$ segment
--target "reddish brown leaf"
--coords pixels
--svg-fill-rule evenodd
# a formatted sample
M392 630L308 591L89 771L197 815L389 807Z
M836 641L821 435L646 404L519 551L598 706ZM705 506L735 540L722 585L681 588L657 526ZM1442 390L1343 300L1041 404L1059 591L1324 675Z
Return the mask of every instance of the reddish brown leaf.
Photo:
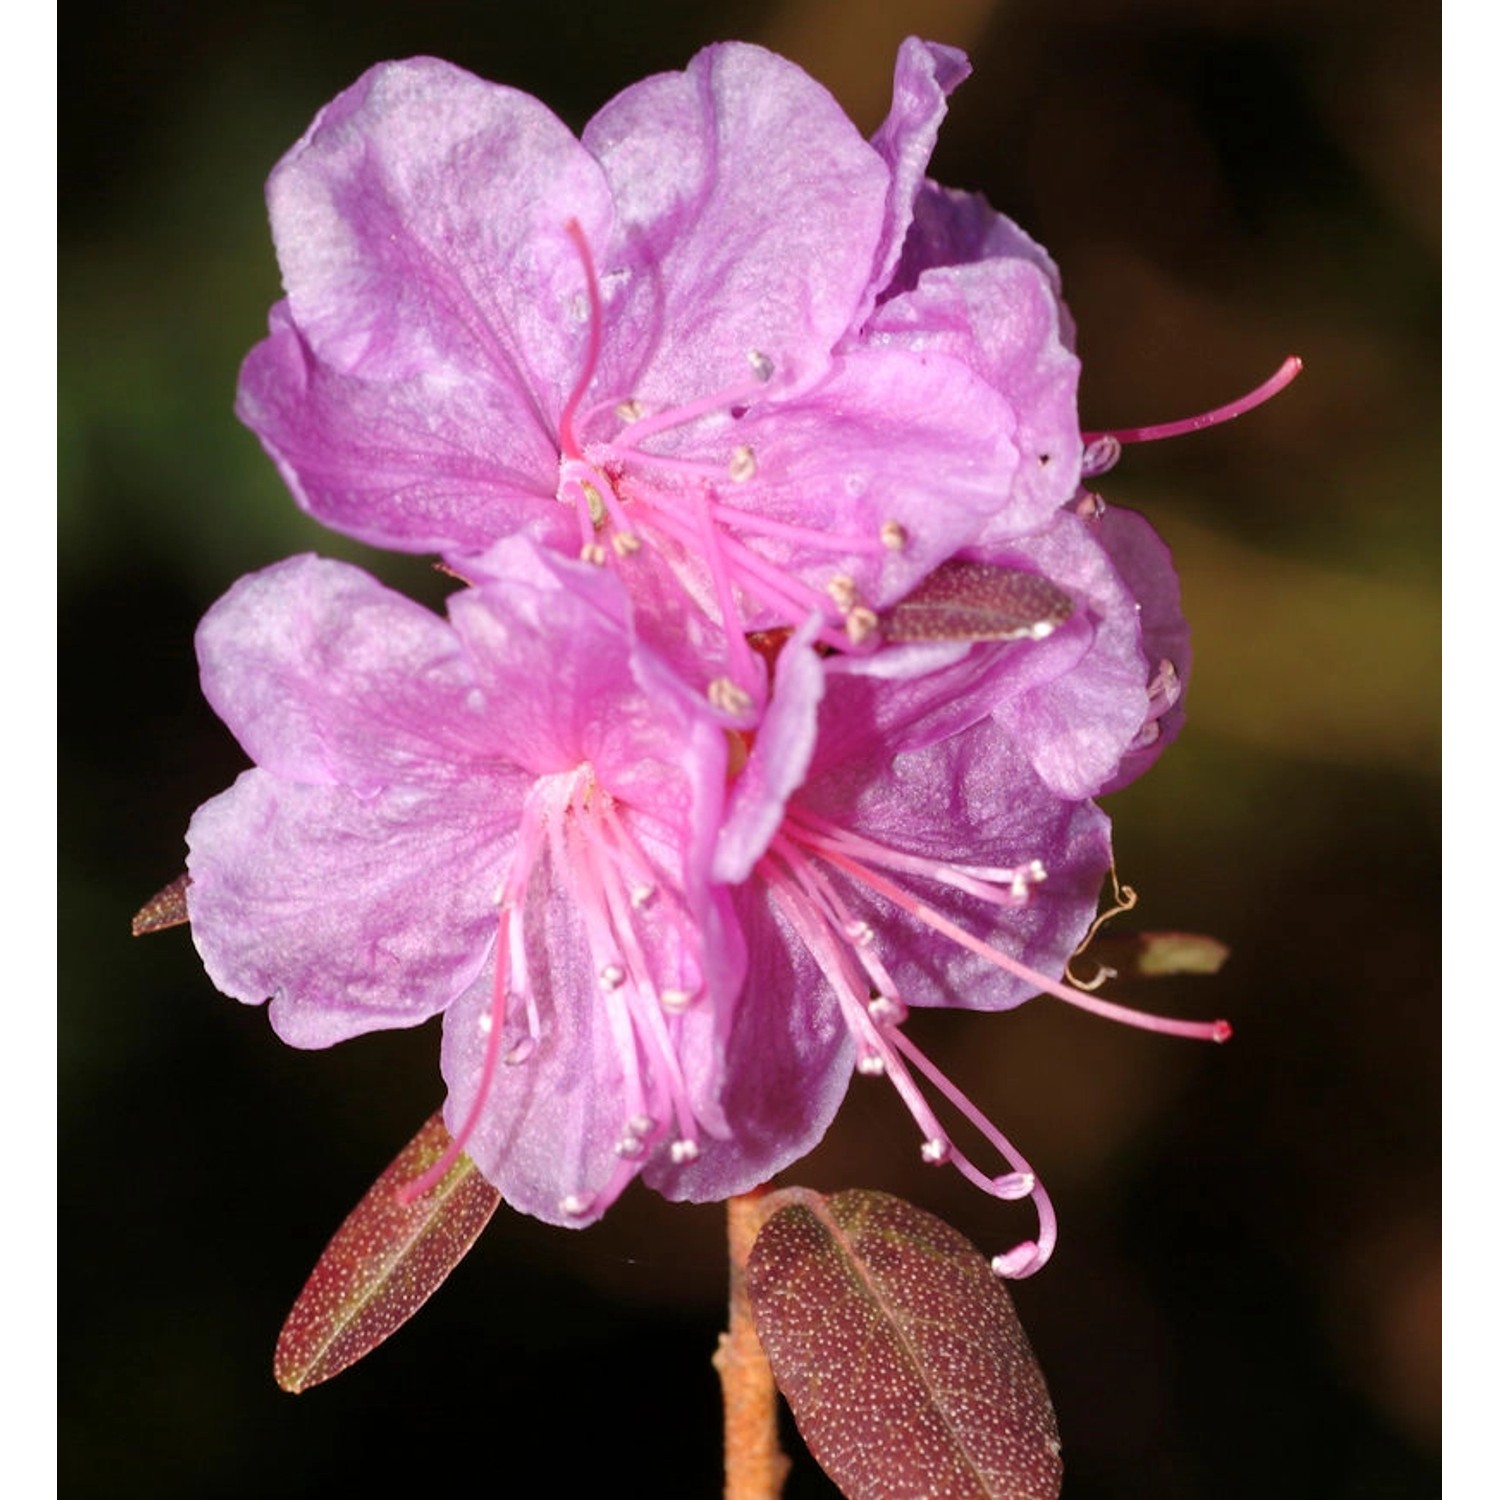
M276 1383L297 1394L348 1368L392 1334L422 1306L474 1244L501 1200L467 1156L459 1156L439 1184L407 1206L398 1201L396 1191L436 1164L451 1142L440 1115L434 1115L382 1174L331 1239L285 1321L273 1360Z
M1045 1383L1005 1287L977 1249L943 1221L897 1198L855 1190L827 1198L793 1189L797 1200L768 1219L749 1258L748 1287L759 1336L809 1450L850 1500L897 1500L939 1496L953 1500L1056 1500L1062 1476L1056 1425Z
M187 873L183 873L156 894L132 918L132 935L137 936L185 924L189 921L185 895L191 880Z

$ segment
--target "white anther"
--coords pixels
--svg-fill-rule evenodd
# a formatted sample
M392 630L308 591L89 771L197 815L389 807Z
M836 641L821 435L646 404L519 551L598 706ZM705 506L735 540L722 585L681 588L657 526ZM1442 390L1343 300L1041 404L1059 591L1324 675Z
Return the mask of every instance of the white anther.
M867 1009L871 1019L881 1025L899 1025L906 1017L907 1012L905 1006L899 999L881 994L876 994L870 998Z
M1121 444L1113 434L1103 434L1085 446L1081 461L1081 475L1085 478L1094 478L1107 472L1115 466L1121 455Z
M990 1190L997 1197L1004 1201L1014 1201L1028 1196L1036 1189L1036 1178L1034 1173L1027 1171L999 1175L991 1181Z
M700 1154L700 1148L694 1140L684 1138L676 1140L671 1144L669 1152L672 1162L679 1165L688 1163L697 1159Z
M670 1013L681 1013L688 1009L694 998L691 992L676 988L666 988L660 991L659 1000L662 1008Z
M736 716L741 716L749 712L753 704L750 694L727 677L717 677L710 682L707 693L708 701L719 711Z
M626 974L623 967L615 963L611 963L604 966L599 972L598 976L601 984L606 991L612 992L621 987L625 980Z
M644 414L644 408L639 400L633 398L620 402L616 407L616 413L622 421L629 423L639 420Z
M847 575L839 574L830 578L826 586L826 591L841 612L847 612L855 603L857 596L857 587L854 579Z
M878 618L874 611L860 604L850 610L844 620L845 630L852 644L858 645L874 633L878 626Z
M570 1217L580 1217L588 1213L592 1207L596 1196L588 1192L581 1194L569 1194L560 1201L559 1207L562 1213Z
M643 1142L639 1137L632 1135L626 1135L616 1142L614 1149L617 1156L633 1159L639 1157L644 1153L645 1147Z
M488 1035L493 1028L493 1020L490 1012L483 1012L478 1019L478 1029L481 1034Z
M638 910L643 908L650 903L656 893L656 886L647 882L633 886L630 892L630 900L632 907Z
M607 559L605 548L597 542L592 542L581 546L579 556L581 561L598 566L603 566Z
M877 1053L866 1053L859 1056L856 1063L856 1069L861 1075L875 1077L883 1075L886 1071L884 1059Z
M612 534L611 541L613 549L618 557L623 558L633 555L639 551L642 544L638 535L628 532L616 531Z
M946 1161L950 1153L950 1144L942 1138L930 1138L922 1143L921 1156L923 1161L928 1164L940 1164Z
M747 356L751 368L757 378L763 382L769 381L774 371L774 365L770 358L762 352L757 350L750 350Z
M874 930L868 922L863 920L855 920L846 924L844 929L846 937L857 946L867 946L874 940Z
M741 483L749 480L755 474L757 465L753 450L747 445L742 445L735 448L731 456L729 467L729 475L732 482Z
M656 1122L650 1115L638 1114L629 1118L626 1123L626 1130L637 1137L644 1137L648 1135L654 1130Z
M893 551L902 551L907 544L908 534L903 525L894 519L886 519L880 526L880 539L886 548Z
M523 1037L505 1056L504 1060L507 1065L517 1065L525 1062L535 1050L537 1040L531 1036Z

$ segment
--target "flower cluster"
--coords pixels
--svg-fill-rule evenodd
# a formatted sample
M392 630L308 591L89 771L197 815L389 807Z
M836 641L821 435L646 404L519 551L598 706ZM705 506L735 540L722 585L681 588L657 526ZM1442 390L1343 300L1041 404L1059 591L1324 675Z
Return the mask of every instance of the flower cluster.
M269 180L268 199L286 293L244 366L238 404L302 507L326 525L382 547L437 554L461 583L441 619L349 565L300 556L241 581L205 619L197 639L205 693L255 764L191 821L188 903L195 940L217 986L269 1011L283 1039L309 1048L442 1014L448 1130L513 1206L556 1224L593 1222L637 1174L670 1198L703 1201L751 1189L808 1151L825 1131L854 1071L887 1075L917 1120L927 1160L950 1161L997 1197L1035 1196L1042 1229L999 1263L1023 1275L1047 1258L1055 1226L1035 1176L983 1114L926 1060L901 1029L909 1005L1005 1010L1042 991L1120 1014L1063 983L1111 862L1108 821L1091 799L1143 771L1174 731L1188 654L1170 558L1143 520L1099 505L1080 485L1103 449L1079 432L1071 328L1047 254L979 198L936 186L924 173L963 55L911 39L900 49L891 115L867 142L825 91L789 62L749 45L718 45L614 98L576 137L535 99L428 58L376 67L323 110ZM934 1090L977 1127L1006 1163L998 1175L971 1162L932 1108Z

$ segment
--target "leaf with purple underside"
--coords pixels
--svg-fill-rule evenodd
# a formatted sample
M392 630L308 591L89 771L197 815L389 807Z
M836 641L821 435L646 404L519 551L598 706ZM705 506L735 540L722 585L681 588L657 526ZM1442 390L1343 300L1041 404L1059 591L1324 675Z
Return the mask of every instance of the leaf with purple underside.
M469 1157L460 1155L438 1184L408 1205L400 1202L396 1192L436 1164L451 1143L440 1114L434 1115L380 1176L329 1242L288 1316L278 1340L273 1367L278 1385L297 1394L348 1368L392 1334L425 1303L474 1244L500 1202L500 1194L483 1178Z
M890 1195L858 1190L827 1197L792 1188L789 1203L766 1222L749 1257L747 1282L758 1335L811 1453L850 1500L887 1500L923 1496L966 1500L1056 1500L1062 1473L1055 1419L1045 1383L1005 1287L977 1249L943 1221Z

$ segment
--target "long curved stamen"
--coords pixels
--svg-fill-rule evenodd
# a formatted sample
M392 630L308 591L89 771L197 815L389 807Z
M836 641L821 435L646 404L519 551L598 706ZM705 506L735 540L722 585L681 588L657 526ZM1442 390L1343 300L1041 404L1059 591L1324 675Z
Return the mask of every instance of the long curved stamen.
M524 906L528 884L542 843L546 823L543 796L535 793L525 801L512 860L498 896L497 932L493 948L494 974L490 1007L483 1017L486 1033L485 1050L475 1096L463 1121L438 1160L417 1178L396 1191L397 1201L406 1206L436 1187L462 1153L479 1122L497 1074L508 1001L513 982L513 957L522 944L517 914ZM523 967L518 977L528 996L528 1010L534 1019L534 1004L529 995L529 984Z
M584 395L597 370L602 348L602 298L596 269L589 244L581 226L576 218L570 218L563 227L573 243L583 265L589 306L588 342L581 375L561 413L558 420L560 449L563 457L579 459L582 453L574 427L574 420Z
M1302 370L1304 364L1299 356L1288 356L1271 377L1250 392L1222 406L1189 418L1136 428L1082 433L1085 444L1093 444L1108 439L1120 444L1153 441L1205 429L1233 419L1266 402L1290 384Z
M992 1262L997 1273L1010 1277L1029 1276L1049 1258L1056 1239L1056 1215L1033 1170L998 1129L899 1029L906 1012L889 977L858 929L864 924L849 923L847 909L813 863L788 839L779 835L757 868L775 904L800 937L832 988L847 1026L860 1048L859 1071L886 1075L923 1134L922 1158L930 1163L950 1163L980 1189L1005 1202L1031 1196L1039 1219L1038 1240L1021 1243ZM1000 1154L1012 1171L997 1177L983 1172L949 1136L907 1068L909 1060ZM861 999L858 975L850 956L877 982L877 994L867 1002Z

